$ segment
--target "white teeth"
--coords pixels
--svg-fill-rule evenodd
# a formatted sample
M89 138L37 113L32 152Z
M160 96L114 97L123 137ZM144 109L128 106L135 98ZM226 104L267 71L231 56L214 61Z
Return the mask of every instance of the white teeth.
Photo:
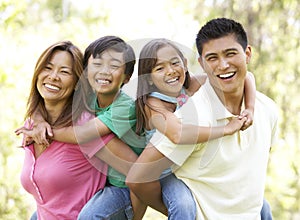
M45 84L45 88L46 87L53 90L59 91L60 89L60 88L50 84Z
M96 81L97 83L106 85L110 83L108 82L110 81L101 79L96 79Z
M230 73L217 75L221 78L228 78L234 75L236 73L232 72Z
M166 81L168 82L166 83L172 83L177 81L178 79L179 78L174 78Z

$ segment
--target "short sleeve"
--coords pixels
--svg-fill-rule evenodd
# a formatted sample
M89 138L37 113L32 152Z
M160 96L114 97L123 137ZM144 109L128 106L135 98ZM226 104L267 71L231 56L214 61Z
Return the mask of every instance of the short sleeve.
M112 103L110 107L98 114L97 115L98 119L102 121L108 128L120 138L122 138L128 131L133 129L135 125L136 121L135 107L134 102L132 99L125 99L124 97L120 97Z
M175 144L168 139L168 138L158 131L156 131L152 138L150 140L151 144L156 147L156 149L160 151L163 155L169 159L174 163L179 166L181 166L185 161L192 153L197 145L181 145Z

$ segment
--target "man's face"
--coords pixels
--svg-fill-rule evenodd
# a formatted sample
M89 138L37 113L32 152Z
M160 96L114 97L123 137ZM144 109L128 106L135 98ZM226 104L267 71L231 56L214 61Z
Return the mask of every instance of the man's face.
M211 84L214 88L216 90L225 94L242 94L244 91L244 82L247 71L247 64L249 63L251 56L251 48L249 45L244 52L241 45L235 39L234 35L229 35L224 37L208 41L203 46L202 56L198 60L204 70L207 74Z

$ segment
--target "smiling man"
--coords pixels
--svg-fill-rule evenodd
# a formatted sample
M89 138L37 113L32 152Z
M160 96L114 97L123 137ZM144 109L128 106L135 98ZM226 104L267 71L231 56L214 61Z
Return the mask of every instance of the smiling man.
M240 131L228 136L195 145L176 145L156 131L151 141L154 147L145 149L145 151L160 151L161 157L156 163L146 164L138 159L137 163L143 164L134 167L148 173L154 170L158 172L165 168L162 163L165 159L173 162L173 171L178 178L182 179L192 192L195 198L198 210L196 219L220 220L248 220L271 219L260 214L263 206L264 189L269 152L275 139L278 116L275 103L260 92L256 92L253 125L244 131ZM208 80L176 113L184 123L205 126L223 126L232 118L241 113L244 108L243 102L244 96L244 84L247 71L247 65L250 61L251 55L251 48L248 44L246 33L241 24L226 18L212 19L201 28L197 35L196 44L199 55L198 61L208 76ZM140 194L138 189L131 188L135 193ZM153 181L157 178L153 176Z

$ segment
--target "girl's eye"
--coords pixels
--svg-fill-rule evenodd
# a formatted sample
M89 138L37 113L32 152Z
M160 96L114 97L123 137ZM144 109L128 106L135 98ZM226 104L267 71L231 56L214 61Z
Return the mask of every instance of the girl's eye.
M175 61L171 63L173 64L172 65L176 66L180 64L180 62L179 61Z
M163 69L163 67L161 66L156 67L154 68L154 72L162 71Z
M49 66L45 66L46 71L47 70L51 70L51 67Z

